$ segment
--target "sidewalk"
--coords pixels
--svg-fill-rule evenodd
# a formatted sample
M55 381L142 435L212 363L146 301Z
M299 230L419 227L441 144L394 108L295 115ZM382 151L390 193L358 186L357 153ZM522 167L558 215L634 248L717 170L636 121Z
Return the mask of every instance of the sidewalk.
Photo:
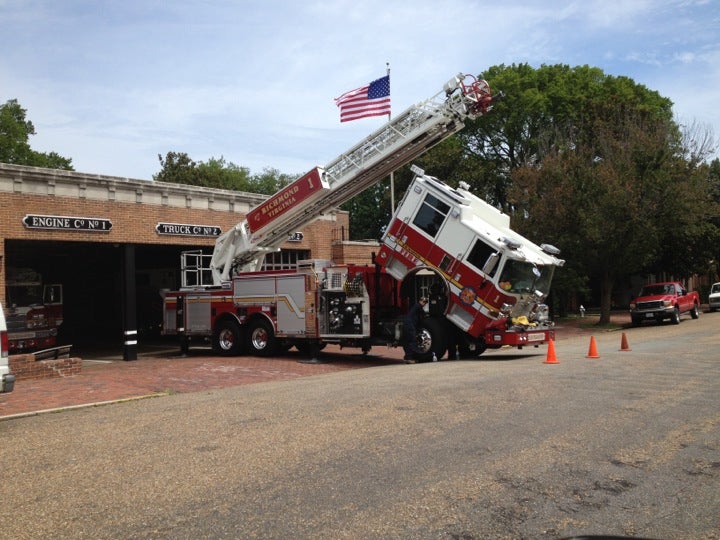
M123 361L121 353L111 354L93 353L83 356L82 373L72 377L23 380L17 381L13 392L0 395L0 420L38 414L50 411L170 394L202 391L262 382L285 380L312 375L398 363L402 363L402 348L376 347L365 357L356 349L341 349L331 344L318 357L319 363L307 363L306 358L293 350L278 358L263 358L246 356L232 357L213 356L209 349L191 349L187 357L182 357L178 348L163 347L149 348L139 351L137 361ZM593 317L563 322L556 330L556 341L574 336L606 331L592 327ZM613 318L613 324L623 324L626 320Z
M203 391L260 382L283 380L312 375L401 362L401 351L377 348L365 357L350 350L341 351L330 346L318 356L319 363L307 363L306 358L292 351L279 358L239 357L214 357L208 349L191 349L187 357L180 356L179 348L139 352L137 361L124 361L121 354L107 356L97 355L83 360L82 372L77 376L58 378L21 380L16 382L13 393L0 394L0 420L62 409L170 394Z

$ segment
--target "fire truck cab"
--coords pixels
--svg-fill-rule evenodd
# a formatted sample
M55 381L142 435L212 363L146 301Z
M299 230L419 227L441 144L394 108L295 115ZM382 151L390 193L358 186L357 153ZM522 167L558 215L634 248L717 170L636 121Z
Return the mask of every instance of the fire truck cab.
M466 184L454 189L413 165L415 178L398 208L382 240L378 261L391 276L401 281L422 269L431 271L435 277L433 281L441 306L436 312L445 316L458 330L454 341L461 355L466 356L484 351L486 347L515 346L545 342L554 337L549 321L546 300L555 268L565 263L556 257L560 251L549 244L538 246L511 229L509 217L470 192Z
M32 351L55 346L57 341L58 328L63 323L63 289L61 284L48 284L44 282L39 272L30 268L17 268L9 267L7 271L6 292L6 315L9 345L9 350L14 353L25 351Z

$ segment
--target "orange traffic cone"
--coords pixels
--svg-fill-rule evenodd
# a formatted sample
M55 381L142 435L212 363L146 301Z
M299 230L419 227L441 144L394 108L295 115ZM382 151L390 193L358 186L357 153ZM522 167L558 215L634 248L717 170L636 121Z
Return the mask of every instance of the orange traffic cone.
M587 358L600 358L599 354L598 354L596 342L594 336L591 336L590 344L588 353L586 357Z
M627 338L625 333L622 333L621 346L621 351L630 351L631 349L629 346Z
M548 344L548 350L546 360L542 363L551 364L555 364L559 363L559 362L556 356L554 342L552 339L549 339Z

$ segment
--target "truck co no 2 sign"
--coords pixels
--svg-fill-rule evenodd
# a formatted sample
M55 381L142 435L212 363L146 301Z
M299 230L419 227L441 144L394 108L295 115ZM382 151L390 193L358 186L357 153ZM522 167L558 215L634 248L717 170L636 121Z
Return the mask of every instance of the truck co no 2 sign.
M156 231L158 234L171 235L194 236L217 237L221 235L221 228L216 226L186 224L170 223L158 223L156 226Z
M112 220L102 218L80 217L37 215L29 215L24 216L22 221L27 228L34 229L83 231L94 232L109 232L112 228Z

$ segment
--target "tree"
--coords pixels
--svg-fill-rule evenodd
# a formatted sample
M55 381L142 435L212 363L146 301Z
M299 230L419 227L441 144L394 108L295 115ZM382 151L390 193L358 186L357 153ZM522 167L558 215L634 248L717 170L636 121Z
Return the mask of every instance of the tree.
M271 195L288 185L301 176L281 173L278 169L265 167L260 174L252 175L249 180L247 191L255 193L261 193Z
M157 155L161 165L161 171L153 176L154 181L159 181L190 185L199 185L197 164L185 153L168 152L165 158L160 155Z
M0 162L12 164L25 165L56 169L73 170L70 158L65 158L54 152L43 153L32 150L29 144L29 137L36 134L34 126L31 121L26 119L26 110L22 108L16 99L11 99L0 107Z
M167 153L165 158L158 154L161 167L160 172L152 176L154 180L175 183L255 193L272 194L293 181L294 177L290 175L281 173L275 169L266 168L258 175L251 175L249 169L227 162L223 157L217 158L212 157L206 162L195 162L186 153L172 152Z
M391 218L389 181L382 181L370 187L343 204L340 208L349 212L349 235L347 239L354 240L379 240Z
M716 158L708 166L708 179L711 186L710 194L716 209L717 209L711 221L714 226L716 231L720 231L720 159ZM716 281L720 276L720 238L715 237L712 249L708 252L712 255L712 259L708 265L708 272L712 277L712 281Z
M569 269L577 276L588 276L600 289L601 323L609 322L613 288L619 277L643 271L660 249L660 222L657 213L667 187L661 187L656 169L636 175L630 149L622 150L622 146L607 133L608 140L597 140L618 147L617 153L603 159L597 158L593 147L563 151L559 149L545 156L540 167L520 167L514 171L511 198L516 207L523 209L524 220L514 216L515 226L527 235L540 236L561 248Z
M536 70L527 64L508 66L503 65L490 67L484 75L495 95L504 94L504 98L495 103L490 113L467 123L466 128L457 135L468 153L467 158L479 173L470 183L471 189L490 203L508 209L508 190L512 182L511 172L519 167L536 165L542 157L541 143L547 144L550 132L548 128L570 124L585 96L589 85L603 73L599 70L587 67L572 69L566 65L544 66Z

